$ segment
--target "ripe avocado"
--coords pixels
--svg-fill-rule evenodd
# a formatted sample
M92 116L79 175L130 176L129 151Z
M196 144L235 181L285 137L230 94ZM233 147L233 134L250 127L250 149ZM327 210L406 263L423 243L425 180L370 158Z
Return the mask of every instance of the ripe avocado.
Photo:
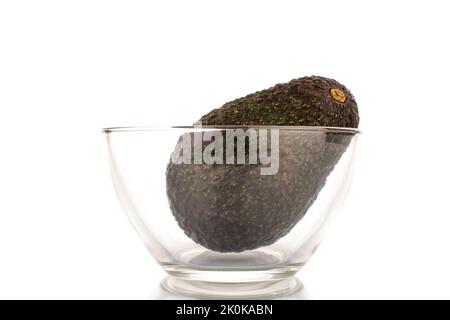
M332 132L302 131L279 129L279 169L275 175L260 175L261 163L251 164L177 164L170 162L167 167L166 178L167 195L172 212L176 220L187 236L204 247L221 252L239 252L269 245L286 235L306 213L317 197L328 176L346 149L351 139L350 134ZM235 125L256 126L260 125L342 127L357 128L359 121L357 105L352 95L345 87L334 80L322 77L313 76L301 78L263 90L229 102L202 117L201 121L204 126ZM225 143L225 130L220 130L221 134ZM200 153L206 146L204 141ZM249 150L245 149L247 159ZM192 140L194 133L190 133Z
M334 80L317 76L295 79L287 83L278 84L271 88L253 93L241 98L225 103L221 108L213 110L201 118L202 125L269 125L292 126L317 126L358 128L359 119L357 105L353 95L342 85Z

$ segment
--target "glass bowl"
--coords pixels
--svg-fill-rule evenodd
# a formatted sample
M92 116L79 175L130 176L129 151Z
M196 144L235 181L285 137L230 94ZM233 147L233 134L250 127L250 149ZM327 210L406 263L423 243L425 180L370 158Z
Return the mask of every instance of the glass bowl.
M299 283L293 276L306 264L322 240L324 232L333 214L342 203L349 189L358 130L349 128L272 126L217 126L213 127L187 126L183 127L120 127L103 129L106 135L112 178L117 195L131 222L154 258L170 276L163 282L165 288L177 293L207 297L254 297L287 294L298 289Z

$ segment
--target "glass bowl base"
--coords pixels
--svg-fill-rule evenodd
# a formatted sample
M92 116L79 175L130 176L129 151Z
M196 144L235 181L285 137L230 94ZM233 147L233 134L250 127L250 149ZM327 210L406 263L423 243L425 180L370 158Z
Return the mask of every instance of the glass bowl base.
M164 289L175 294L200 299L272 299L290 295L303 289L303 283L296 277L290 277L285 279L269 281L233 283L219 282L212 282L184 279L170 276L163 280L161 284Z

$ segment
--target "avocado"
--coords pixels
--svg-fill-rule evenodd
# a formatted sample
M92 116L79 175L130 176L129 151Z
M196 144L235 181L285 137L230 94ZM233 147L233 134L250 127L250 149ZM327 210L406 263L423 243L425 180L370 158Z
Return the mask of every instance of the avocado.
M312 76L292 80L229 102L203 116L200 120L203 126L216 128L215 140L221 138L225 150L228 136L225 128L219 126L242 126L249 129L261 126L284 126L278 130L278 169L275 174L263 175L260 169L265 165L259 158L256 163L250 164L250 147L245 148L245 162L240 164L227 164L225 154L213 154L222 160L223 164L217 163L210 164L194 162L194 157L208 148L208 141L201 141L201 148L189 145L192 150L190 163L179 163L169 162L166 173L166 186L169 203L174 217L185 234L200 245L217 252L238 252L254 249L272 244L287 234L306 213L317 197L331 172L350 142L352 133L329 131L287 130L286 126L308 126L357 128L359 123L358 108L353 95L342 85L334 80L317 76ZM195 131L183 135L190 142L195 140ZM271 153L276 150L267 142L267 152ZM237 155L238 151L236 145L232 152ZM258 140L263 136L259 130Z

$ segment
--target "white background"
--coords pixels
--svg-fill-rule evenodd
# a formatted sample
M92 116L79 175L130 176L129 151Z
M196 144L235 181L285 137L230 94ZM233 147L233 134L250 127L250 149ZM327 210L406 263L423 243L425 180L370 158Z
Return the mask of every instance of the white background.
M363 135L360 140L354 182L346 204L317 253L299 275L313 298L450 298L450 258L449 153L450 85L449 8L446 1L241 1L16 1L0 1L0 298L161 298L157 288L164 273L148 253L122 211L113 191L108 171L104 138L100 131L102 127L124 125L170 125L191 124L203 114L227 101L293 78L314 74L333 77L351 89L359 104Z

